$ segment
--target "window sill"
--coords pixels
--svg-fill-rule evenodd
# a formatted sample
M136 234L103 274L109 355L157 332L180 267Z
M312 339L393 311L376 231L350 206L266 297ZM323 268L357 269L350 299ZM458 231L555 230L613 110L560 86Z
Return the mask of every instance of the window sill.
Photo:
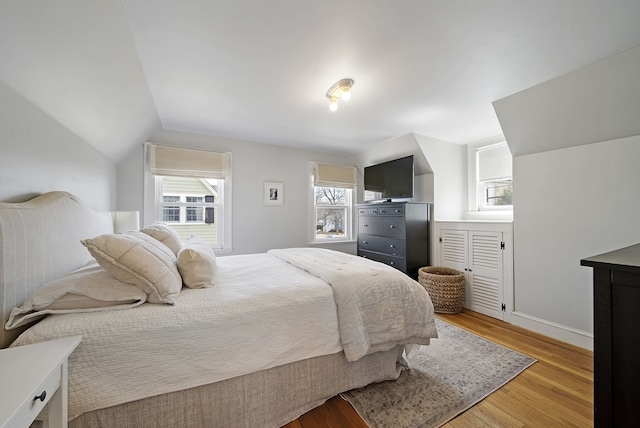
M463 218L465 220L475 220L498 221L513 221L513 210L487 210L485 211L468 211L464 213Z
M312 241L308 244L311 245L318 245L337 244L355 244L357 241L353 239L326 239L324 240L318 240Z

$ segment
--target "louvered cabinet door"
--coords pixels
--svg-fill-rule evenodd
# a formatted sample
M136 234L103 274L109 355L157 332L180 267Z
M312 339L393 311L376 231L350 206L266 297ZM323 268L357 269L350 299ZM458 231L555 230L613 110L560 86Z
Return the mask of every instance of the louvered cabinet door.
M467 272L468 260L468 232L459 230L449 230L441 229L440 254L441 258L440 263L441 266L455 269L465 274L465 298L464 307L469 307L469 301L468 297L470 292Z
M501 246L503 241L503 233L490 231L475 231L452 229L441 229L440 234L440 266L452 268L464 273L465 279L465 294L464 307L477 312L496 318L504 320L504 312L502 308L504 297L503 250Z
M469 309L499 319L503 319L502 305L503 301L503 256L501 247L502 239L502 232L490 232L468 231L469 245L469 254L468 273Z

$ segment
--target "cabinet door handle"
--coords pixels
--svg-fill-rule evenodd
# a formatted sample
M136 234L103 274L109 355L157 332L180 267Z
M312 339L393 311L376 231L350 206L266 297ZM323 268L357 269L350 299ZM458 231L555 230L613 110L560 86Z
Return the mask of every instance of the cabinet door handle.
M43 390L40 395L34 397L33 401L41 400L39 401L43 402L46 398L46 390Z
M367 244L369 243L365 240L363 240L362 242L363 244Z
M363 227L368 227L368 224L364 224Z
M394 225L390 225L390 228L393 229L396 227Z
M381 215L382 214L386 213L386 211L384 210L380 210Z

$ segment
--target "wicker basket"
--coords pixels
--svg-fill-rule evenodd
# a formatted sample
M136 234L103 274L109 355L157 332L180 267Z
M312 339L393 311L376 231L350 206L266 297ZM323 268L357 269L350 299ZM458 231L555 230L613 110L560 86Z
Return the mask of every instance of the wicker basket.
M464 277L463 273L451 268L430 266L419 269L419 282L427 291L432 301L435 313L453 314L461 312L464 295Z

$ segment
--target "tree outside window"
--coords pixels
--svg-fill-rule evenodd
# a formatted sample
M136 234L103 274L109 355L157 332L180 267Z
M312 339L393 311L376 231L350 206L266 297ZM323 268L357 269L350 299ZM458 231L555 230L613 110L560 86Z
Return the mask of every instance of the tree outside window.
M315 239L328 239L336 237L343 238L349 236L349 223L348 210L351 204L351 189L338 188L332 187L314 187L315 199L316 221Z

